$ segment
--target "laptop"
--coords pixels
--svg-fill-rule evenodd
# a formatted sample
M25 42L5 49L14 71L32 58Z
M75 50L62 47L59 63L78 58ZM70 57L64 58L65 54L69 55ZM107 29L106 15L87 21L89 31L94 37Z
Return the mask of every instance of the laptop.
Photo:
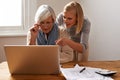
M4 47L6 58L8 63L9 71L12 74L59 74L60 70L59 54L58 53L58 45L5 45Z

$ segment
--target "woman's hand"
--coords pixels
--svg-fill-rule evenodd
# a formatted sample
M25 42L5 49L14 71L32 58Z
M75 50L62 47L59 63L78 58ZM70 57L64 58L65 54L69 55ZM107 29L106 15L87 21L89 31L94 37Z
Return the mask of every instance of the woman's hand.
M36 39L38 35L40 29L40 25L36 24L34 24L34 26L30 28L29 32L30 30L30 36L28 40L28 44L31 45L35 45L36 43Z
M34 26L30 28L31 36L31 38L36 39L38 35L39 29L40 29L39 26L41 25L35 24L34 25Z
M57 40L56 39L56 44L62 46L68 45L67 44L67 40L69 39L65 38L61 38Z

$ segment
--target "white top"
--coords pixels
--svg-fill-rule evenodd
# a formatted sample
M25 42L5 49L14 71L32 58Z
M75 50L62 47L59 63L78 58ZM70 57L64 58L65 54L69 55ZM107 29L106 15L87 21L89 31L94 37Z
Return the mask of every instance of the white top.
M68 62L73 60L73 49L70 47L66 45L65 46L61 46L59 50L60 50L60 62L63 63ZM59 27L60 31L60 36L58 37L63 38L64 37L65 38L69 38L70 37L68 33L69 32L67 32L65 27Z

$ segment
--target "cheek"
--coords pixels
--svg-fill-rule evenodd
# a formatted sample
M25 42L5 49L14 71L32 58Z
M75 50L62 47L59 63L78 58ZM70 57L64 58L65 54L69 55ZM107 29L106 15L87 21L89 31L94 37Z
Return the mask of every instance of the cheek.
M52 27L47 28L46 30L50 32L52 29Z
M40 29L40 30L44 32L44 30L41 26Z
M75 20L77 19L75 19L70 22L74 25L75 25L77 21Z
M76 24L76 21L72 20L70 21L69 22L71 26Z
M77 21L77 19L75 17L73 20L73 23L76 23Z
M45 28L42 30L46 33L49 33L52 29L52 27L47 27L49 28Z

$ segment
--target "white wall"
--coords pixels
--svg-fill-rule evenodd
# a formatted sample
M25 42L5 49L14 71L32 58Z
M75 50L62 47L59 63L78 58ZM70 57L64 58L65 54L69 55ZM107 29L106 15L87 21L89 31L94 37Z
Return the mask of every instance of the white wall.
M119 47L120 43L120 36L119 38L120 32L120 0L75 0L80 2L83 8L85 14L90 20L92 25L91 26L91 30L89 40L90 45L89 60L120 60L120 51ZM57 14L62 11L64 5L70 1L73 1L71 0L37 0L37 5L35 1L36 0L31 0L29 0L34 2L32 3L31 4L30 13L31 15L29 16L31 21L30 24L31 26L34 22L34 15L36 10L36 6L38 6L44 3L44 4L48 4L55 10L56 14ZM19 37L0 37L0 62L5 60L4 50L3 49L3 45L8 44L26 44L26 36L23 36Z
M65 5L69 2L74 0L59 0L61 1L57 0L37 0L37 7L38 7L42 4L47 4L51 6L54 10L56 14L56 15L62 11L64 6ZM81 0L75 0L73 1L78 1L79 2Z
M119 32L120 28L120 0L81 0L82 5L84 9L85 14L88 16L91 21L92 25L91 28L90 39L89 43L90 41L90 49L89 60L120 60L120 31Z
M6 60L4 52L4 47L2 46L7 45L13 45L11 44L18 45L18 44L21 45L26 44L26 36L16 36L12 37L0 37L0 62L5 61Z

